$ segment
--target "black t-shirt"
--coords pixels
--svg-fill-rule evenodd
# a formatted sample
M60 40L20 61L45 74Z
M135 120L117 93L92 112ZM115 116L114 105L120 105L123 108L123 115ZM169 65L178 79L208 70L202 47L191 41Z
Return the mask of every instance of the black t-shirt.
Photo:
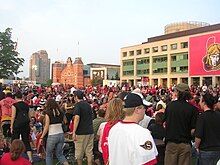
M78 126L76 131L76 135L84 135L93 134L93 129L92 110L90 104L89 104L85 101L81 101L75 104L75 108L74 115L78 115L80 118Z
M197 111L196 107L195 107L187 102L188 101L181 100L177 100L169 103L166 108L165 112L166 132L166 142L183 143L190 143L190 142L192 138L191 134L191 130L195 128L196 124L197 116Z
M29 114L29 108L28 104L27 104L23 101L19 101L13 104L13 105L16 109L16 114L14 123L13 127L16 128L22 128L27 126L28 128L29 126L29 121L30 123Z
M151 124L148 128L151 133L151 134L154 139L158 139L163 140L163 139L165 136L165 128L161 125L154 123L155 124Z
M64 114L61 110L47 110L46 113L49 117L50 121L50 126L51 124L55 124L62 123L63 122Z
M201 139L200 147L199 145L200 150L209 151L220 151L220 112L211 110L208 110L199 115L196 125L195 137L196 137Z

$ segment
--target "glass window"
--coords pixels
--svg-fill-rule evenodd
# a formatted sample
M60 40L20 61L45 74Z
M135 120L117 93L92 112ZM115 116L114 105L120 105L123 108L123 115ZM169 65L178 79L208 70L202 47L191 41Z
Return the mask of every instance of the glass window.
M183 57L184 60L187 60L188 58L188 54L184 54Z
M181 44L181 48L188 48L188 42L182 42Z
M158 52L158 45L157 47L153 47L152 50L154 52Z
M127 52L123 52L123 57L127 57Z
M141 55L142 52L141 49L136 51L137 55Z
M171 72L176 72L176 67L171 67Z
M188 66L181 66L180 68L180 72L184 72L188 71Z
M167 51L167 45L163 45L162 47L161 45L161 50L163 51Z
M146 54L150 53L150 48L145 48L144 51L145 55Z
M129 51L129 55L132 56L134 56L134 51Z
M177 48L177 43L173 44L171 44L171 50L176 50Z
M176 61L176 56L171 56L171 61Z

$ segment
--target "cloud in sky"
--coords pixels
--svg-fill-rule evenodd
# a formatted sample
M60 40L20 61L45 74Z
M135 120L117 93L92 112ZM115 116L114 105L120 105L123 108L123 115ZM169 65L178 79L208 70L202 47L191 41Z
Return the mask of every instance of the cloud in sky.
M15 41L18 37L18 50L25 61L22 76L28 76L28 65L30 57L32 53L42 49L46 49L53 63L56 59L66 61L67 57L71 56L73 58L77 57L78 55L82 57L84 63L96 62L105 63L119 64L120 48L126 46L134 44L138 44L146 40L150 37L163 34L163 29L165 25L173 22L184 21L202 21L210 23L219 23L220 17L218 10L220 3L218 0L212 0L208 1L202 0L193 0L179 1L171 0L167 1L161 0L154 1L138 0L49 0L40 0L36 1L30 0L6 0L8 1L0 0L0 31L4 31L8 27L13 28L13 37ZM79 40L79 55L77 44Z

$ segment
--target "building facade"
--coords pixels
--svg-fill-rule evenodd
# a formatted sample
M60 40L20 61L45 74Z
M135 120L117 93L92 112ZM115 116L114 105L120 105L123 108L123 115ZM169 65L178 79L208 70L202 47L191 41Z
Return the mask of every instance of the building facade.
M50 78L50 60L46 51L44 50L40 50L40 51L33 53L29 62L29 79L32 81L36 81L38 83L46 83Z
M120 76L119 78L120 72L120 65L101 64L93 63L91 63L86 65L90 66L90 74L91 80L96 80L94 79L101 80L102 80L102 85L115 86L119 84L120 82Z
M121 48L120 61L121 65L120 76L120 83L128 83L132 85L144 84L149 85L160 85L165 87L182 82L190 84L201 85L205 84L208 85L214 85L219 84L220 80L220 49L219 45L220 41L220 24L210 25L203 23L194 22L195 26L191 21L189 26L187 23L171 24L165 27L165 35L148 38L148 41L141 44ZM204 59L208 52L209 47L213 46L215 44L215 50L213 47L213 58L215 57L217 67L208 67L213 69L208 71L204 66Z
M52 64L52 79L54 84L73 85L78 88L92 84L92 80L95 79L101 80L101 84L104 85L115 85L119 84L120 65L102 64L92 63L85 65L83 65L81 58L77 57L73 63L72 60L69 56L66 63L56 62Z

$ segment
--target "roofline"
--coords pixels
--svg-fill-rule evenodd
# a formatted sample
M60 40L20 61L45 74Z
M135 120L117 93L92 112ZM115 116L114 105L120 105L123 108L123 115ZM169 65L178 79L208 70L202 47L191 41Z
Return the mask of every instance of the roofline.
M102 65L105 66L103 65L107 66L111 66L120 67L120 65L109 64L95 63L88 63L90 64L85 64L90 66L93 65Z
M143 42L142 44L144 44L154 42L170 39L175 38L186 36L194 35L196 34L208 32L219 30L220 30L220 23L218 24L217 24L201 27L193 29L183 31L167 34L154 37L150 37L147 42Z

